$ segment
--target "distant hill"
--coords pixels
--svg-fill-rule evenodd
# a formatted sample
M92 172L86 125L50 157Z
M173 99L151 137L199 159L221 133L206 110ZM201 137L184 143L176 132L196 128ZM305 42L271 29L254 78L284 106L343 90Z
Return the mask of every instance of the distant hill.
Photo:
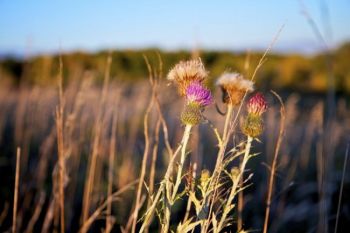
M350 42L349 42L332 51L330 54L319 54L312 56L306 56L295 54L270 54L267 60L257 75L256 79L257 85L261 88L290 89L309 92L324 92L328 89L330 77L334 77L336 91L350 93L350 67L348 63L350 56ZM111 78L117 80L128 81L133 82L147 78L148 71L143 56L147 56L151 63L155 65L159 63L158 54L161 59L163 64L163 71L164 75L175 64L180 60L189 59L195 56L200 56L210 73L211 80L213 80L225 71L237 71L243 73L249 78L252 74L262 54L261 52L255 52L248 54L242 52L220 51L197 51L193 52L185 51L168 52L157 49L145 49L141 50L118 50L112 52L113 62L111 68ZM8 57L0 59L0 82L5 82L17 85L20 83L44 85L49 85L55 82L58 64L58 55L41 55L33 57L28 60L23 60L17 57L8 58ZM73 52L62 55L64 66L64 74L65 82L83 78L87 70L95 76L98 83L102 78L105 67L105 63L108 51L101 51L96 53ZM246 71L245 67L249 59L249 66Z

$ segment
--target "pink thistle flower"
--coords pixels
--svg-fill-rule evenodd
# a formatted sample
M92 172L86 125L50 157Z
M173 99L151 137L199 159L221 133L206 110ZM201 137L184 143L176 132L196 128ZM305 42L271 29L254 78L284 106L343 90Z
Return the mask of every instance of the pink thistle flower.
M202 107L210 105L213 101L213 99L210 90L209 90L202 85L201 83L197 82L193 82L187 87L186 92L186 98L188 102L192 103L196 103L202 106Z
M259 116L261 116L267 109L268 108L267 103L264 96L260 93L258 93L251 97L249 101L248 100L247 109L249 114L253 114Z

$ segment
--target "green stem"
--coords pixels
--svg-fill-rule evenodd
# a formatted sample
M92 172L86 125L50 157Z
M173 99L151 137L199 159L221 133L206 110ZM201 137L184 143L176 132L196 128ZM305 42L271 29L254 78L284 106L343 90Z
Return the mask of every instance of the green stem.
M240 167L240 171L238 175L234 181L233 182L232 188L231 190L223 211L222 216L217 229L219 233L223 227L227 216L232 208L231 207L232 203L234 198L237 193L236 191L240 180L243 175L246 165L249 159L249 157L251 146L253 139L252 137L248 136L247 139L247 143L245 149L245 153Z
M232 105L228 105L228 107L225 121L224 128L223 132L222 139L218 155L215 168L213 174L214 175L213 178L217 175L218 175L225 153L225 152L229 137L229 128L233 111L233 107Z
M213 191L216 189L219 178L221 171L221 167L224 157L230 134L229 128L233 113L233 106L229 103L227 110L224 127L222 137L222 139L219 145L219 149L215 167L213 173L209 186L210 187L216 187ZM211 201L213 196L213 192L206 193L206 196L203 198L204 202L202 208L202 210L206 209L211 209L210 204ZM206 232L210 222L209 217L210 219L210 212L208 216L208 219L204 220L201 225L202 231L202 232Z
M192 126L192 125L187 124L185 127L182 143L181 153L180 162L178 166L177 175L175 183L173 188L172 193L170 200L167 200L165 207L164 224L162 230L162 232L167 233L169 229L171 212L171 208L175 201L178 190L181 183L182 176L182 172L186 156L186 149L189 139Z
M167 168L163 181L162 181L158 190L153 200L152 204L147 211L146 215L144 216L144 220L139 232L141 233L145 231L149 225L152 219L158 203L161 198L162 194L165 195L166 200L168 201L171 197L171 195L169 195L169 191L170 185L169 186L170 178L170 177L173 171L173 167L176 161L176 158L180 150L183 151L182 147L186 147L188 140L188 138L185 140L186 137L189 137L190 132L186 132L188 127L186 126L184 134L181 143L173 154ZM190 131L191 127L190 128L188 131ZM169 218L170 220L170 215Z
M172 196L172 201L174 201L180 184L181 184L182 173L183 167L185 161L186 155L186 149L190 135L191 130L192 126L190 125L186 125L185 129L182 143L183 145L181 149L181 154L180 163L178 166L177 176L173 191Z
M229 128L229 123L231 122L231 118L233 111L233 107L230 103L228 106L225 122L223 136L223 141L225 141L225 139L229 136L227 135Z

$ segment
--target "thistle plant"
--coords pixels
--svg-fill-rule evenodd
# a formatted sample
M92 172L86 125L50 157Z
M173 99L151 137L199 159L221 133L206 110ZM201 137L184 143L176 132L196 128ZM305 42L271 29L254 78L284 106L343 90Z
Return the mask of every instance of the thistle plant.
M244 79L243 75L236 72L231 73L225 72L217 79L216 85L220 87L222 91L222 100L227 106L227 112L226 117L222 139L225 142L229 137L228 133L229 123L231 122L231 118L233 113L233 108L241 104L245 94L252 92L254 89L254 84L251 80ZM222 162L222 158L220 155L217 161L217 165Z
M161 218L162 232L168 232L172 207L177 199L178 200L182 196L184 192L179 192L179 188L182 180L183 172L182 172L186 157L186 149L190 136L192 127L199 124L203 118L202 115L205 107L212 103L212 96L210 91L204 85L205 77L206 79L208 73L205 69L200 59L183 61L176 65L168 74L168 80L172 81L177 85L179 94L185 97L186 103L183 111L181 115L181 120L185 127L181 144L175 152L168 166L165 176L157 193L153 200L153 203L144 216L144 221L139 232L145 231L162 197L163 203ZM175 182L172 182L173 167L176 161L175 159L179 151L181 151L180 161L178 162L177 167Z
M186 187L181 191L180 187L184 176L184 165L187 155L187 147L193 127L201 123L204 118L203 113L206 107L212 103L213 99L210 91L205 85L205 79L208 74L200 59L188 61L183 61L176 65L168 74L168 79L176 85L179 93L185 100L185 105L180 118L184 127L184 131L181 143L172 155L163 179L157 192L150 197L152 203L143 217L143 223L139 232L146 231L155 213L159 216L161 227L161 232L169 232L172 209L176 201L187 195L188 196L187 211L184 220L177 225L177 232L189 232L200 226L201 233L211 231L215 233L223 232L224 228L232 224L232 219L230 215L235 207L234 201L237 194L245 188L249 179L242 180L247 162L255 155L250 153L253 139L259 136L263 129L262 114L267 110L267 104L262 94L256 94L246 104L247 114L240 128L247 138L230 150L227 149L228 143L233 131L235 121L232 122L233 107L242 106L245 95L253 90L253 82L245 79L239 73L224 73L217 82L223 93L223 101L227 106L227 112L223 132L220 136L216 128L213 129L217 137L219 148L215 167L212 173L208 170L201 171L197 182L193 181L195 177L191 175ZM240 165L229 169L230 165L236 158L240 158ZM187 216L192 205L195 210L196 216ZM227 189L225 177L230 179L231 186ZM177 160L177 155L181 156ZM193 173L190 171L185 174Z
M248 112L244 126L244 129L250 129L248 130L241 130L246 133L247 139L234 148L225 153L227 145L227 141L230 134L225 134L225 128L224 130L223 139L219 138L219 145L221 143L220 149L218 155L217 165L212 176L207 179L208 181L206 187L198 186L202 194L202 198L197 198L193 192L189 195L196 207L197 217L201 226L201 232L208 232L210 225L213 232L222 232L226 226L232 225L232 218L229 217L235 206L234 200L238 193L244 189L250 176L241 182L247 162L255 155L250 153L252 143L254 138L259 136L261 133L263 128L262 115L267 109L267 104L262 94L255 94L248 102L246 106ZM221 175L223 173L229 178L232 184L230 188L226 191L221 188L225 182ZM241 158L240 166L232 168L230 172L226 170L228 166L234 159ZM251 121L252 117L260 120ZM226 103L230 106L234 105L230 102ZM253 129L258 128L258 130Z
M241 154L243 154L240 165L239 167L235 167L231 169L231 173L224 170L227 175L230 179L232 183L232 185L226 197L219 216L213 213L212 216L209 216L209 222L213 222L213 232L221 232L225 226L229 226L232 219L228 217L230 212L235 208L235 204L233 202L237 194L244 189L244 185L249 178L241 183L240 182L245 171L245 168L249 159L255 155L250 153L252 143L254 138L260 135L262 131L263 126L262 121L262 114L267 110L267 104L262 94L258 93L251 98L246 105L248 114L246 118L245 122L242 127L242 131L244 132L247 137L243 150L239 150L239 148L233 152L231 157L230 155L223 163L223 169L234 159L240 157ZM254 121L250 120L254 117ZM208 226L205 224L204 228ZM206 229L203 231L206 232ZM219 186L221 185L219 182Z
M172 188L172 193L166 197L165 206L165 219L163 227L163 232L167 232L169 227L171 207L179 197L180 198L182 193L178 194L178 190L181 183L183 166L186 158L186 149L192 127L200 123L202 119L202 113L205 107L212 103L212 96L210 90L204 87L203 81L208 72L204 70L204 66L199 59L185 62L181 62L168 74L168 79L173 80L177 83L180 94L185 90L186 105L181 115L181 122L185 125L185 129L182 144L180 161L178 165L175 183ZM167 185L167 193L171 190L171 186Z
M215 192L218 189L220 176L224 169L223 162L230 136L233 131L232 117L233 113L233 108L241 104L245 95L246 94L254 90L254 84L252 81L244 79L242 75L236 72L232 73L228 73L226 72L219 77L216 83L222 90L223 96L222 100L227 106L227 110L225 122L223 132L221 137L217 134L219 145L219 149L216 163L213 175L211 178L209 187L210 187L203 198L203 202L201 208L201 213L206 213L206 218L210 217L210 211L212 204L213 206ZM202 222L202 228L206 229L209 225L209 220Z

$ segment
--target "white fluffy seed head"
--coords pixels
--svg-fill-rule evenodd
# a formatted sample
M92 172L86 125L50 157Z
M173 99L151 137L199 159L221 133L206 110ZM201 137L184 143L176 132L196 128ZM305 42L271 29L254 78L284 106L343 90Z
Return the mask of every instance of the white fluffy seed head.
M244 79L243 75L240 74L236 72L231 72L233 73L225 73L220 76L217 81L216 84L217 85L226 88L224 87L230 88L234 88L238 90L242 90L246 91L251 92L254 90L254 84L252 81L245 79Z
M171 69L167 76L167 79L177 84L180 95L184 96L187 88L192 82L197 82L202 83L208 75L208 72L206 71L204 66L200 58L196 59L186 61L182 61L180 62Z
M216 83L222 90L223 94L222 98L223 102L231 105L236 106L240 104L246 92L252 92L254 89L254 84L252 81L244 79L242 75L238 73L234 72L235 73L225 73L220 76Z
M179 81L181 80L194 78L196 81L203 80L207 77L208 73L205 69L203 64L201 60L199 59L192 59L194 60L185 61L181 61L170 70L167 77L168 80Z

